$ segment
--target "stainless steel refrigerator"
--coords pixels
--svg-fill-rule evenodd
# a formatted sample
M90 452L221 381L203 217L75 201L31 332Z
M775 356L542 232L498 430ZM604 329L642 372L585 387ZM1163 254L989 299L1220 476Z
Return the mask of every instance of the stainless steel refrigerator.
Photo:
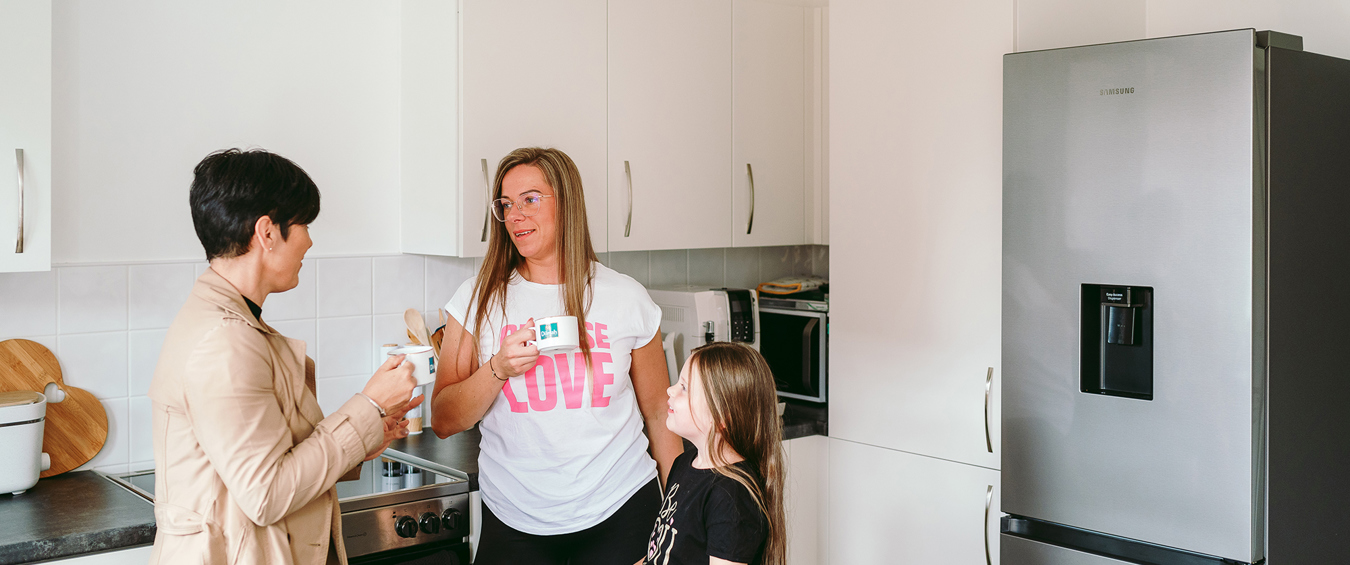
M1224 32L1012 54L1004 58L1003 339L1002 564L1007 565L1203 564L1266 563L1273 565L1350 563L1350 61L1302 51L1301 37L1238 29Z

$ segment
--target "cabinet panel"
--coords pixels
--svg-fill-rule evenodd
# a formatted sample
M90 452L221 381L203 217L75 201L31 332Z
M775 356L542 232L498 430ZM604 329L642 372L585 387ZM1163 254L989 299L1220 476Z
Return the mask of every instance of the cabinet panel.
M507 1L465 1L461 6L463 160L461 164L464 213L462 256L482 256L487 249L482 237L488 191L500 159L516 148L530 146L554 147L567 153L577 165L582 176L592 241L597 252L606 251L606 16L606 0L558 2L546 0L511 0ZM488 182L484 181L484 159Z
M797 245L805 243L805 191L807 66L808 48L807 8L757 0L734 0L732 15L732 101L733 135L731 231L733 246Z
M831 436L998 469L999 371L986 394L988 368L999 366L1001 309L1001 58L1012 49L1012 4L996 0L960 0L946 3L878 0L830 6L831 210L831 284ZM894 29L906 29L906 41L894 41ZM942 48L915 50L914 45L934 45Z
M787 565L813 565L826 562L824 541L829 538L826 534L826 516L827 468L828 438L821 436L808 436L783 442L786 459L786 482L784 491L787 538Z
M730 203L731 113L731 9L730 0L696 0L660 3L631 0L614 0L608 4L609 102L608 110L609 250L614 251L730 247L731 207Z
M0 115L0 272L39 271L51 270L51 120L52 6L49 0L29 0L0 2L0 22L4 23L5 31L0 34ZM23 249L19 253L20 225L22 229ZM18 177L22 166L22 186ZM22 163L16 150L22 150Z
M938 563L956 565L986 565L986 554L992 563L999 563L999 472L988 469L830 438L829 444L829 563Z

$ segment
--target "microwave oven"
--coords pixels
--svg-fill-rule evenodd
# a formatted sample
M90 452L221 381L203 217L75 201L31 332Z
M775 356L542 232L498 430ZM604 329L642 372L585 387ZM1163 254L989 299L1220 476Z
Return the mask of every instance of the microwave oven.
M761 341L759 350L766 360L774 376L780 398L789 398L825 404L828 396L828 301L773 298L766 296L760 300Z
M744 289L714 288L684 285L648 288L649 295L661 309L661 329L668 370L672 384L678 381L679 372L692 350L711 341L726 341L743 342L759 350L760 332L758 296L756 290Z

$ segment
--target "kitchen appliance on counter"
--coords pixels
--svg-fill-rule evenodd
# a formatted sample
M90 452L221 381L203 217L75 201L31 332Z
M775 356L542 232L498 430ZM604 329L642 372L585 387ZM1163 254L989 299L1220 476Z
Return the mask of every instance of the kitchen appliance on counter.
M757 291L748 289L713 288L686 285L648 288L649 295L662 311L660 328L663 335L668 368L672 384L678 380L679 372L692 349L712 341L728 341L745 343L757 349L760 345L759 301Z
M50 467L50 456L42 451L43 437L47 400L44 394L32 391L0 392L0 444L4 451L0 456L0 493L7 492L18 496L38 483L40 473Z
M1350 380L1344 367L1345 320L1350 319L1350 303L1341 296L1350 272L1349 214L1350 61L1304 52L1299 37L1248 29L1006 55L1004 59L1002 379L1002 562L1015 565L1337 563L1350 553L1350 515L1343 506L1350 497Z
M828 300L824 294L806 292L785 296L773 296L765 295L760 298L759 318L760 322L760 351L766 360L775 378L779 397L823 403L828 399Z
M470 557L469 546L470 500L468 479L384 458L363 462L360 480L337 483L337 487L345 545L351 565L379 565L401 563L424 558L444 565L468 565ZM152 501L156 482L154 470L129 474L108 475L109 479Z

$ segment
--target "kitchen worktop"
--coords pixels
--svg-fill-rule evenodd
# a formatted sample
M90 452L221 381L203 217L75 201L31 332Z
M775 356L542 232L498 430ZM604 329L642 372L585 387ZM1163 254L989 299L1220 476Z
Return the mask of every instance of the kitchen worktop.
M91 471L81 471L40 480L34 488L19 496L0 494L0 565L31 562L126 548L153 543L155 532L153 504ZM478 490L478 457L481 434L476 427L442 440L436 437L429 428L423 433L392 442L385 456L470 480L470 490ZM787 403L783 418L783 440L827 433L825 408L803 403Z
M447 474L467 478L470 482L470 490L478 490L478 457L481 434L476 425L475 427L442 440L436 437L429 427L423 434L412 435L392 442L386 452L385 456ZM825 407L807 403L788 402L783 415L783 440L789 440L814 435L827 435L827 412Z
M79 471L40 480L37 485L20 495L0 494L0 565L5 565L72 556L153 543L156 529L152 503L118 486L92 471Z

